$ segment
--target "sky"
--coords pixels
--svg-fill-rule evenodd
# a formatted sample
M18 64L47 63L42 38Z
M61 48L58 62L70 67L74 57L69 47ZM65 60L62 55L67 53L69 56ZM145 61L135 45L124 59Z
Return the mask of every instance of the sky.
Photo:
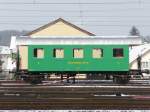
M136 26L139 30L141 35L145 36L150 35L150 0L0 0L0 31L13 29L14 30L26 30L30 31L35 29L54 20L58 18L62 18L72 23L97 35L129 35L129 32L132 26Z

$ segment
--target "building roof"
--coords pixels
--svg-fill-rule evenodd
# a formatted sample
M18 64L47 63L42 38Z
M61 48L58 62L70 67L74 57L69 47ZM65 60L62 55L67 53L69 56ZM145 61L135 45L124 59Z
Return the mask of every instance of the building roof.
M90 36L94 36L96 35L83 29L65 20L61 18L60 18L56 20L51 22L36 29L26 34L25 36L29 36L38 32L44 29L49 27L50 26L55 24L59 22L63 22L63 23L68 25L86 34Z
M130 49L129 58L129 62L131 63L136 60L139 56L142 56L147 53L150 49L150 44L142 44L144 45L135 46Z
M138 45L142 43L142 42L141 38L137 37L134 37L130 38L132 37L123 38L119 37L113 38L108 36L104 38L100 36L85 36L81 37L83 36L77 37L78 36L70 37L55 37L57 36L50 38L46 37L48 38L41 37L37 38L23 37L20 38L19 36L17 39L17 45L57 45L55 44L60 45L79 45L77 44L82 45L117 45L115 44L120 45Z

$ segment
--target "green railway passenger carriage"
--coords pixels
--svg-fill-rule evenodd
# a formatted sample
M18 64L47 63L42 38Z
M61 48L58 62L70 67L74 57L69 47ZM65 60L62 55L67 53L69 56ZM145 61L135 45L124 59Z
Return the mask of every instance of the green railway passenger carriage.
M113 76L114 82L120 83L121 82L128 82L130 77L129 70L130 72L129 65L129 46L134 45L140 44L141 40L137 37L120 38L118 37L113 38L107 37L100 37L91 36L87 37L63 37L37 38L23 37L17 38L18 52L18 73L26 79L32 79L41 80L43 77L45 75L54 73L61 76L62 79L64 74L69 78L70 76L74 76L77 74L82 73L94 75L95 74L100 74L109 76L109 75Z

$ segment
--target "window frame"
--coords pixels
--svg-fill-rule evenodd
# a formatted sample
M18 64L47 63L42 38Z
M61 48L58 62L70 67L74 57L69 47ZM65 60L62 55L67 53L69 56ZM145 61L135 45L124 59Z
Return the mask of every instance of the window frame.
M53 58L57 59L61 59L65 58L65 55L64 48L54 48L53 51ZM57 57L56 49L57 50L63 50L63 57Z
M149 64L148 61L144 61L140 63L142 63L142 68L144 69L148 69L149 68Z
M93 48L92 51L92 58L95 59L99 59L103 58L104 55L103 48ZM95 50L98 49L101 51L101 57L94 57L94 53L93 55L94 50Z
M124 58L124 48L113 48L113 53L112 54L113 58ZM114 50L122 50L122 54L120 56L118 55L117 57L117 53L115 54L114 55ZM115 55L116 55L116 56L115 57Z
M33 51L33 57L39 59L43 59L44 57L44 48L34 48ZM43 52L43 53L42 57L38 57L38 50L42 50Z
M83 59L84 57L84 49L82 48L73 48L73 58L76 59ZM75 50L82 50L83 52L83 53L82 57L75 57Z

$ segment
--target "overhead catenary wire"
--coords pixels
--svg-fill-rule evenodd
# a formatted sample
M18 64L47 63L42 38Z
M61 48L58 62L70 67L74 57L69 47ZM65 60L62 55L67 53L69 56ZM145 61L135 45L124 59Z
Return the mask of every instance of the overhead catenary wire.
M112 25L108 24L101 24L103 25L94 24L96 25L92 24L81 24L83 25L79 24L75 24L77 25L84 26L111 26L122 27L126 27L133 26L133 24L127 24L129 25L125 24L121 24L117 25L118 24L110 24ZM18 22L14 23L7 23L9 22L5 23L4 22L0 23L0 24L9 25L44 25L41 23L42 24L38 23L16 23ZM150 27L150 25L144 24L146 25L135 25L137 26L146 27Z
M126 22L131 22L138 21L139 22L143 20L93 20L95 21L90 20L86 21L88 20L82 22L85 23L97 23L95 24L103 22L101 23L109 23L109 22L113 23ZM16 23L14 22L20 23L33 23L34 22L41 23L41 24L49 22L50 21L45 21L47 20L43 21L36 20L38 21L32 20L34 21L28 20L30 21L23 21L25 20L21 21L17 21L19 20L15 21L17 20L13 21L13 20L9 21L9 22L5 20L6 21L0 21L6 23L12 23L10 22L14 23L12 22ZM78 20L73 21L75 20L70 20L70 22L75 23L82 23L80 22L82 21ZM148 22L149 21L150 22L149 18L147 21Z
M21 17L25 18L23 17L30 18L36 17L41 18L45 18L43 17L48 18L59 18L64 17L67 18L65 17L72 18L77 18L81 16L71 16L73 15L59 16L54 15L48 16L34 15L23 15L19 16L15 15L16 16L12 15L0 15L0 18L11 17L18 17L23 18ZM149 18L150 16L148 15L144 15L140 16L142 15L136 15L138 16L134 15L120 16L121 15L117 16L119 15L113 16L115 15L110 16L109 14L109 16L105 15L102 15L98 16L100 15L94 16L96 15L92 16L93 15L89 16L91 15L85 16L85 15L82 17L94 18L92 17L96 18L94 17L103 18L123 18L121 17L126 18Z
M39 9L41 10L37 9L19 9L11 8L13 9L7 8L8 9L2 8L0 8L0 11L11 11L16 12L14 11L19 12L24 12L22 11L27 12L54 12L52 13L61 12L65 12L63 13L68 12L78 12L80 13L85 12L89 12L87 13L92 12L92 13L96 12L100 12L115 11L119 12L122 11L130 11L141 10L141 8L131 8L125 9L127 8L122 9L124 8L120 9L116 9L112 8L112 9L98 10L88 10L82 9L81 11L81 7L80 5L80 10L47 10ZM146 8L142 8L142 10L148 10Z
M82 1L78 0L79 6L79 12L81 24L80 22L81 26L83 23L83 13L82 4L80 4L81 2Z
M41 10L35 9L37 10L33 9L35 10L31 9L33 10L29 9L0 9L0 11L13 11L20 12L21 10L21 12L25 11L23 12L27 11L28 13L33 11L36 12L52 12L54 13L59 12L63 13L62 12L64 13L69 12L79 12L80 14L80 16L76 16L77 17L80 17L81 19L81 12L83 17L83 18L86 17L99 17L101 16L84 16L83 13L87 12L85 13L93 12L91 13L98 12L112 11L115 9L105 10L82 10L84 9L76 10ZM109 3L107 4L112 3L124 3L125 2L120 2L96 2L98 3L94 2L85 3L81 2L71 2L73 3L66 2L68 3L61 3L64 4L78 4L80 6L83 4L98 4L101 3L99 4L107 3L105 4ZM29 3L33 4L31 3L36 4L34 3L39 4L46 3L48 2L38 2L35 0L32 1L34 2L0 2L0 4L3 3L1 4L6 3L10 4L13 3L11 4L20 3L18 4L22 3L26 3L29 4L27 3L31 4ZM115 11L127 11L131 10L129 11L134 11L134 8L130 8L126 9L127 8L123 9L116 9ZM134 1L126 1L125 4L126 3L135 2L140 4L144 2L140 0L136 0ZM61 4L60 2L58 3L51 2L53 3L51 4ZM142 9L140 8L135 8L135 10L141 9L140 10ZM137 16L141 18L145 16ZM75 17L75 16L69 16L71 17ZM2 18L6 17L8 16L5 16ZM28 16L24 16L22 17L26 17ZM116 18L119 17L118 15ZM108 16L111 17L113 16ZM14 17L13 15L12 17ZM129 17L128 15L127 17Z
M150 2L140 1L139 3L139 0L134 0L136 1L125 1L111 2L79 2L81 3L77 2L0 2L1 5L5 5L3 4L8 5L31 5L29 4L34 5L72 5L70 4L77 5L81 4L85 5L83 4L88 5L113 5L128 4L137 4L141 3L139 4L147 3L145 4L150 4Z
M144 10L148 8L144 7L133 8L120 7L122 8L109 9L111 8L105 9L95 9L97 10L89 9L85 9L81 7L87 5L94 5L92 6L100 5L98 6L113 5L136 5L136 7L139 5L140 7L142 4L146 4L149 5L150 3L150 2L142 0L122 1L118 2L120 1L112 2L114 1L104 2L93 2L95 1L87 2L80 2L82 1L76 2L68 2L64 3L60 2L59 3L55 2L47 2L41 1L41 2L37 0L33 0L33 2L0 2L0 5L21 5L19 6L28 5L32 5L30 6L39 5L60 5L65 6L72 5L78 5L79 7L79 9L72 9L66 10L64 9L60 10L56 9L58 10L42 9L44 8L39 9L37 8L33 9L20 7L21 8L16 7L14 8L10 8L10 7L6 9L4 8L0 8L0 12L6 11L15 12L23 12L23 14L19 15L0 15L0 20L3 19L8 20L6 19L10 19L9 22L1 21L0 22L1 25L8 26L13 25L26 26L41 26L46 23L51 21L52 20L46 21L36 21L37 18L45 18L46 20L51 18L56 19L60 17L63 18L68 18L67 20L73 24L85 27L89 26L90 27L130 27L134 25L138 27L150 27L150 25L140 23L142 20L143 19L149 19L150 17L149 15L124 15L105 15L90 15L92 13L98 13L110 11L112 12L113 11L119 12L123 11L125 12L139 10ZM12 18L30 18L34 21L17 21L19 22L12 21L11 17ZM42 15L38 12L50 12L50 14L49 16L42 14ZM138 24L130 23L125 24L124 22L132 22L133 20L139 22ZM104 19L116 19L114 20L100 20L101 18ZM79 15L73 15L71 14L75 12L79 13L77 14ZM120 18L128 19L130 20L120 20ZM67 13L67 15L60 14L58 13ZM79 21L74 21L73 19L77 19ZM93 18L97 18L99 20L96 20ZM52 13L56 13L58 15L56 15ZM35 17L37 17L36 19L32 19ZM39 15L35 15L38 13L39 13ZM121 22L121 24L117 24L120 22ZM93 21L89 19L93 19ZM86 14L87 12L89 15ZM139 19L140 17L140 20L136 20ZM103 22L105 23L100 23ZM86 17L86 21L85 19Z

